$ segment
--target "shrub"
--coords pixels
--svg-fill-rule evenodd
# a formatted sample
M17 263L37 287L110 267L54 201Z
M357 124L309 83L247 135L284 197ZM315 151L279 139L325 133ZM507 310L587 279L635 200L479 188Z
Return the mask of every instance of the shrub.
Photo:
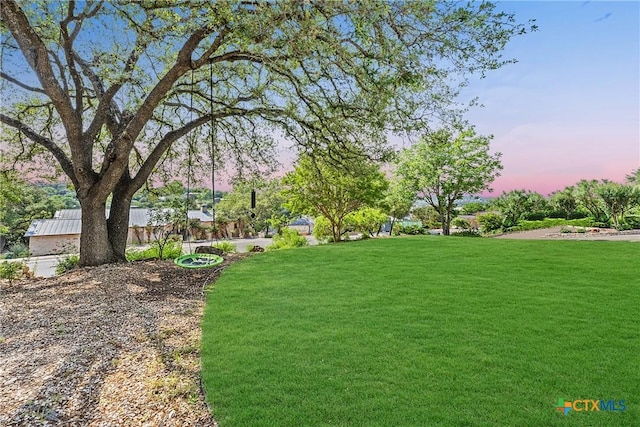
M180 242L169 241L162 246L162 252L160 249L160 245L155 241L149 248L142 250L133 250L127 251L126 256L128 261L135 261L157 259L161 259L176 258L182 254L182 246Z
M313 234L315 238L319 241L327 240L333 235L330 221L326 217L322 216L319 216L314 219L314 225Z
M5 254L5 259L25 258L30 256L30 252L28 247L21 243L14 243Z
M464 231L457 232L453 232L449 235L451 236L460 237L482 237L480 233L478 231L472 230L462 230Z
M564 211L557 210L553 210L546 213L546 218L560 218L565 219L569 217L569 213L568 213Z
M368 237L378 233L381 228L390 218L381 209L366 207L346 215L345 222L347 226L353 228L364 236Z
M495 213L487 213L478 215L477 219L479 223L482 227L483 232L491 232L499 230L502 228L504 218L500 215Z
M26 264L19 262L10 262L4 261L0 263L0 279L7 279L11 285L12 281L20 277L26 266Z
M397 228L399 234L416 235L418 235L427 234L427 230L421 226L417 225L406 225L408 226L399 225Z
M60 260L55 269L56 274L62 274L73 269L78 267L79 259L79 255L70 255Z
M525 214L521 217L525 220L532 221L538 221L543 220L547 217L547 213L545 212L529 212ZM563 215L562 215L558 218L562 218L565 216Z
M467 215L471 215L484 210L486 207L485 203L484 203L480 201L473 201L475 202L470 202L463 205L461 209L463 214Z
M267 250L271 250L288 249L298 247L306 246L308 243L305 237L300 235L298 231L288 228L284 228L281 234L276 234L273 238L273 243L267 247Z
M219 249L226 253L235 253L237 249L237 247L235 243L228 241L220 241L213 244L211 246Z
M623 229L640 229L640 216L627 216L624 218L623 225Z
M461 218L454 218L452 222L452 225L457 228L464 230L470 230L471 228L471 224L468 220Z

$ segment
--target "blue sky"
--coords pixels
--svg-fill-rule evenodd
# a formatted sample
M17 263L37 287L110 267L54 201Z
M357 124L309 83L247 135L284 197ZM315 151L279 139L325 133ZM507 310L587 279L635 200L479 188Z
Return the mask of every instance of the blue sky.
M524 188L546 194L573 184L583 178L622 181L624 176L640 166L640 2L577 1L500 2L501 9L515 13L519 20L536 19L539 31L517 38L507 46L506 56L518 59L518 64L508 65L480 80L474 81L467 90L469 95L478 96L485 107L473 110L466 116L481 134L494 134L492 148L503 153L504 170L493 186L495 196L503 191Z

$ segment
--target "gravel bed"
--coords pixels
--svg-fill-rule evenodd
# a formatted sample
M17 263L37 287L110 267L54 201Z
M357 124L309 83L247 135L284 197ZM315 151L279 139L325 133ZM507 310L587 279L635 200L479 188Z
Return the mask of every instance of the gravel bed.
M67 426L216 426L205 402L200 385L200 326L204 303L202 286L212 282L233 257L214 269L187 270L177 267L170 261L153 261L101 266L76 270L55 278L22 280L12 283L0 280L0 425Z

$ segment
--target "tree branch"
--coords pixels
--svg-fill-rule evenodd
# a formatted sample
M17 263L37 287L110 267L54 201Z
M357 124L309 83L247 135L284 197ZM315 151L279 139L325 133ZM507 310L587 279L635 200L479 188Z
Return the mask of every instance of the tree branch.
M4 72L0 71L0 78L3 78L8 81L26 90L33 92L44 94L46 94L46 93L43 89L27 85L10 76Z
M73 166L69 158L60 147L51 140L42 136L20 121L0 113L0 122L14 128L23 134L32 141L48 150L56 159L60 164L63 170L77 188L78 182Z

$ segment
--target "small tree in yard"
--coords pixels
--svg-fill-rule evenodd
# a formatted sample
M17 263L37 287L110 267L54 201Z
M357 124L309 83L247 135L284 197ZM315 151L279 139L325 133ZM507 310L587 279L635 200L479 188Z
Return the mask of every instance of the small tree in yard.
M345 228L345 220L348 215L366 206L374 206L381 199L388 184L378 165L362 157L354 157L349 162L348 169L344 166L330 163L307 156L298 159L295 169L284 177L283 183L286 187L283 193L287 200L284 205L293 212L308 215L325 217L331 225L331 234L334 242L340 241Z
M158 247L158 259L164 259L164 251L168 244L174 241L176 235L179 233L186 221L186 211L184 210L169 208L163 209L150 209L149 216L148 225L151 229L153 240L152 244Z
M456 133L445 129L424 135L416 145L403 151L400 155L397 164L397 174L407 181L414 191L441 215L441 225L444 235L449 235L451 222L455 214L454 210L456 201L461 200L466 193L471 195L484 191L491 191L489 186L498 176L501 169L500 153L489 154L490 137L476 135L474 129L470 128Z

